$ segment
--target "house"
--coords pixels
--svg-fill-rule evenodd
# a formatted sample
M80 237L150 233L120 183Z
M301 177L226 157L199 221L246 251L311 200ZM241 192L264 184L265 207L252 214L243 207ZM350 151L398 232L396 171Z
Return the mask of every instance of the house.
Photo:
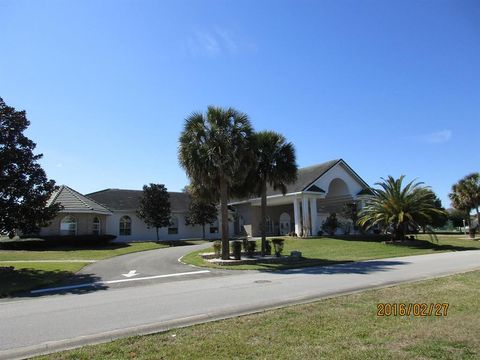
M342 210L345 204L355 202L360 209L371 194L370 187L344 160L339 159L312 166L299 169L297 181L289 186L285 195L271 188L267 189L267 236L284 235L294 232L297 234L316 235L329 214L335 212L341 217ZM106 234L115 235L119 241L133 241L156 240L156 229L148 227L136 214L143 191L139 190L107 189L83 195L63 184L52 196L48 204L56 202L61 203L63 208L50 225L41 230L41 235L69 235ZM228 205L232 216L229 224L229 236L260 236L260 198L247 198L233 201ZM189 195L181 192L169 192L172 216L170 226L159 229L160 240L176 240L202 237L202 226L185 225L185 219L190 201ZM213 239L221 237L219 221L206 226L206 238ZM346 224L349 219L342 219Z
M111 217L112 213L110 210L91 199L83 195L67 186L62 185L54 192L47 203L47 207L55 203L60 203L63 207L52 221L49 226L41 228L40 235L46 236L49 235L100 235L107 234L107 218Z
M106 228L108 233L117 236L117 240L124 241L151 240L156 240L156 229L148 227L136 214L143 192L143 190L106 189L92 193L86 195L87 197L109 209L112 215L107 218L107 224ZM202 237L202 225L197 225L193 226L185 224L185 217L187 213L190 202L190 197L187 193L179 192L169 192L171 211L171 226L159 229L159 237L163 240L175 240ZM214 224L206 225L206 239L212 239L219 238L219 224L217 220ZM233 224L231 224L231 235L233 235Z
M269 187L267 191L267 235L285 235L292 232L298 234L317 235L323 223L331 212L340 215L345 204L355 202L358 208L362 207L371 194L370 186L342 159L338 159L299 169L296 183L288 185L286 195ZM236 209L236 218L234 229L236 235L244 234L255 237L260 236L260 210L261 198L249 198L235 201L230 204ZM343 222L349 222L346 218Z

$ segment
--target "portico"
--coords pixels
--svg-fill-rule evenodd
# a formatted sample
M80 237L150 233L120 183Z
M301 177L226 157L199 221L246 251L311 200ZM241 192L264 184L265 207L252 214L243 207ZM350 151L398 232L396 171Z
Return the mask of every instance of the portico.
M369 187L342 159L306 168L299 169L297 182L288 186L286 194L276 193L271 189L267 194L267 236L286 235L293 232L299 236L315 236L321 228L323 222L332 211L340 215L346 203L362 202L368 197ZM237 224L236 228L244 230L245 234L251 236L260 236L260 197L236 202L231 204L237 211L237 220L241 221L243 228Z

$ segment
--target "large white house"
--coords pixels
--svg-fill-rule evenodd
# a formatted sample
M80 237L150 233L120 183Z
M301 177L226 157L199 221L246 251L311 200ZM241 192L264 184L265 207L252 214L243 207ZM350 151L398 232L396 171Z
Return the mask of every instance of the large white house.
M316 235L321 228L322 223L331 212L340 213L345 204L355 202L361 207L371 193L368 185L344 160L339 159L312 166L299 169L297 181L289 185L285 195L270 188L267 192L267 235L285 235L292 232L297 234ZM84 195L66 186L61 186L53 195L49 202L60 202L64 207L51 224L41 230L41 235L72 235L105 234L115 235L119 241L139 241L156 239L156 230L147 226L136 214L142 194L142 190L107 189ZM248 198L230 202L229 206L232 216L229 228L230 236L250 236L255 237L260 235L260 198ZM169 191L172 215L171 226L159 230L161 240L176 240L202 237L202 227L186 225L185 219L190 201L189 194ZM206 237L212 239L220 237L219 221L206 226Z

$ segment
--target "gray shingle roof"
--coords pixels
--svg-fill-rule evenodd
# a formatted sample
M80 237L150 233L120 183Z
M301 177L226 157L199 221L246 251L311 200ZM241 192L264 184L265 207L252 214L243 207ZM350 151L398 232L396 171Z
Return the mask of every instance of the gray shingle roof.
M327 162L311 166L298 169L298 174L296 182L287 186L287 193L294 193L304 191L317 179L330 169L342 159L337 159L335 160L327 161ZM267 189L267 196L282 194L280 190L274 190L270 185Z
M55 191L47 202L47 206L56 203L60 203L63 207L62 212L72 212L70 213L78 212L104 214L110 214L111 212L106 208L93 200L88 198L69 187L65 185L62 185Z
M143 191L139 190L111 189L107 189L88 194L86 196L103 205L113 211L118 210L123 210L134 211L138 209ZM186 212L190 203L190 197L188 194L181 192L169 192L171 208L171 212Z

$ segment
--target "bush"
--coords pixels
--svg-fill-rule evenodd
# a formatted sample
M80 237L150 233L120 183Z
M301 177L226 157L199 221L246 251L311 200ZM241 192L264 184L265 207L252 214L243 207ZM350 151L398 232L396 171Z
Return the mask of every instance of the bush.
M331 213L323 223L322 226L322 230L326 232L330 235L334 235L337 228L339 228L341 225L336 216L336 213Z
M213 247L215 255L216 258L220 258L221 254L222 244L222 242L218 240L217 240L213 242Z
M271 255L272 249L270 240L266 240L265 245L265 255Z
M114 240L117 237L113 235L80 235L78 236L48 236L29 238L31 237L23 237L21 240L0 242L0 249L11 250L26 250L45 249L64 246L82 247L85 246L100 246L105 245Z
M275 238L271 240L274 246L275 251L275 255L276 257L280 257L282 252L283 252L284 246L284 240L279 238Z
M256 241L252 240L247 242L247 246L246 253L248 257L253 257L254 253L255 253L256 247L257 246Z
M233 241L232 243L231 241L232 252L235 260L240 260L241 258L242 241Z
M294 232L290 232L286 235L292 237L297 237L297 234Z

